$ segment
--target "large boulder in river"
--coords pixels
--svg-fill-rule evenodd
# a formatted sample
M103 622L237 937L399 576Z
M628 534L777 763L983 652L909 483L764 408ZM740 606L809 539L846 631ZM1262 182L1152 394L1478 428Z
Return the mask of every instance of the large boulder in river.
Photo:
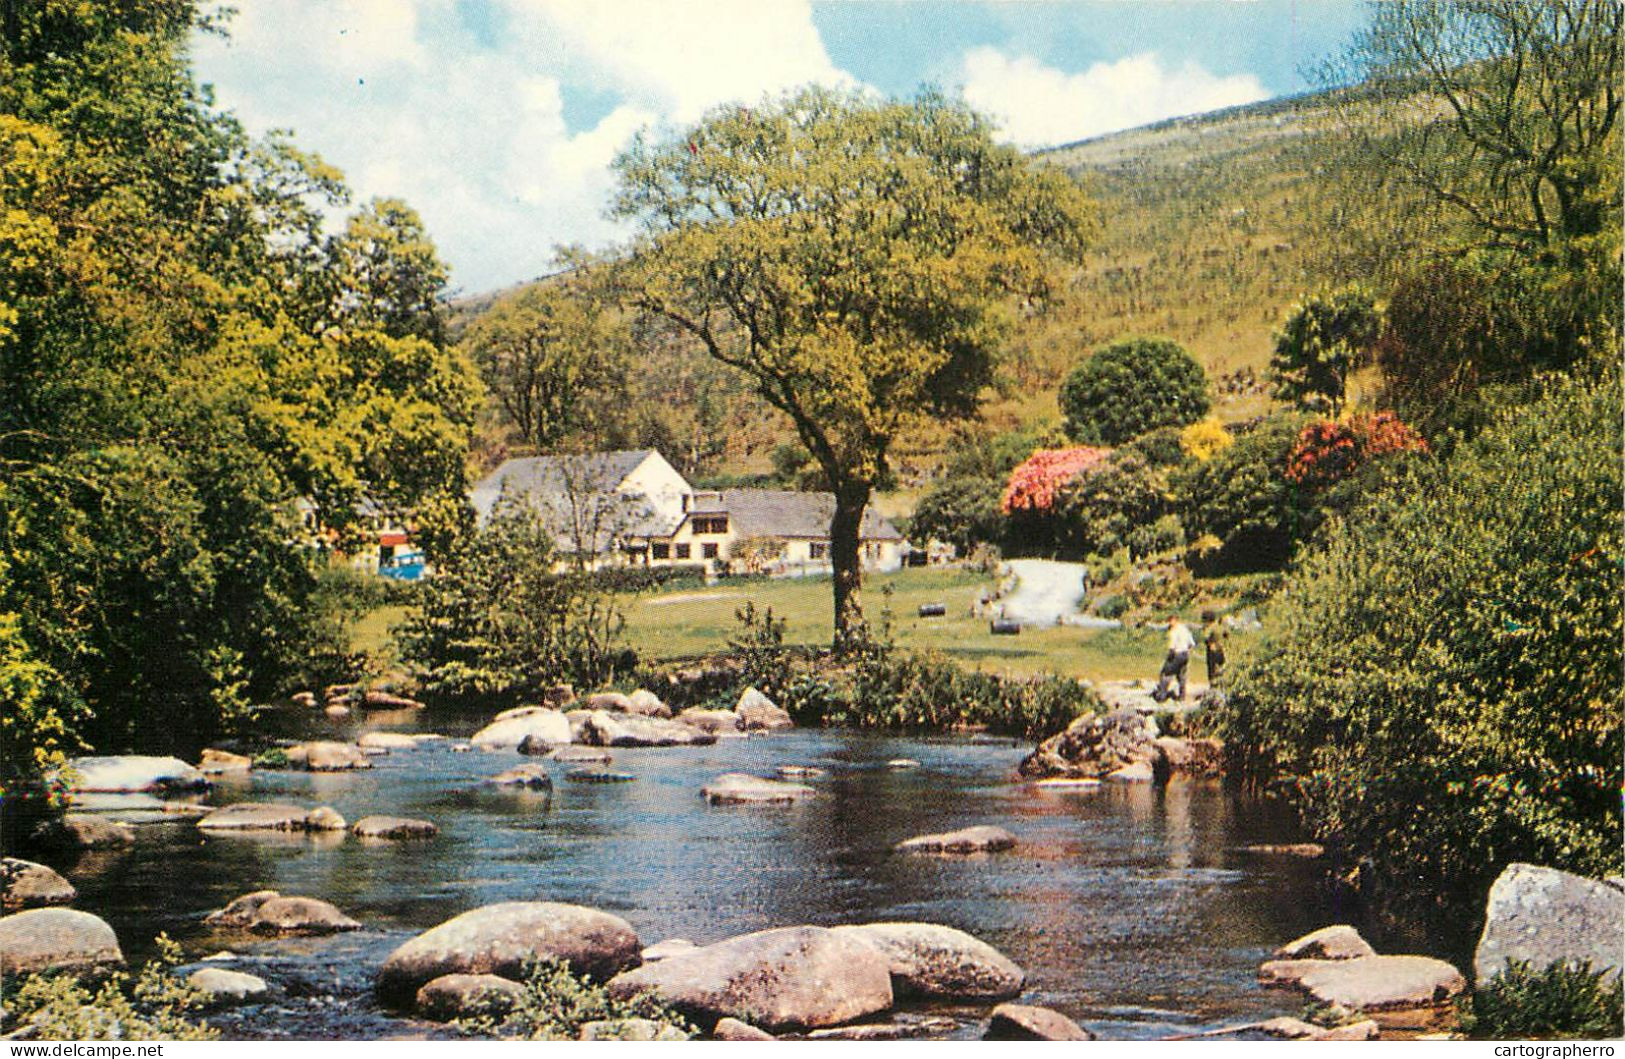
M784 804L798 801L816 794L816 790L811 787L779 780L763 778L741 773L729 773L718 777L702 788L702 795L713 804Z
M251 772L253 763L251 757L216 748L205 748L200 755L199 770L206 775L218 775Z
M404 1004L428 981L446 974L491 974L517 979L524 975L526 962L543 957L562 961L577 973L602 980L638 962L641 945L630 924L618 917L592 908L553 902L504 902L465 912L415 937L394 950L381 967L378 993L391 1003Z
M983 1039L990 1040L1090 1041L1096 1039L1095 1035L1061 1013L1048 1008L1007 1003L996 1006L992 1011L989 1025Z
M1428 957L1409 955L1386 956L1378 955L1336 960L1309 959L1268 961L1261 966L1258 978L1263 985L1293 988L1305 993L1318 1003L1339 1005L1354 1011L1375 1011L1432 1007L1442 1004L1463 991L1466 981L1457 969L1443 961Z
M639 689L627 696L628 711L640 715L668 719L672 717L672 713L669 707L656 695L652 692L644 689Z
M699 745L709 745L716 741L715 735L675 721L624 714L614 714L599 710L589 715L582 727L582 741L591 745L611 747L653 747Z
M731 710L708 709L697 707L690 707L680 712L676 717L677 721L695 728L715 734L735 733L741 730L739 714Z
M491 974L459 974L442 975L431 980L416 992L414 1006L419 1015L436 1021L505 1015L516 1006L525 993L525 987L516 981Z
M0 912L9 913L31 908L72 903L77 895L75 888L61 875L46 865L9 857L0 858Z
M1503 970L1508 961L1526 961L1537 971L1561 961L1589 962L1595 972L1611 966L1618 975L1623 957L1621 942L1625 935L1625 893L1606 883L1527 863L1510 864L1491 887L1487 900L1485 925L1474 955L1474 975L1480 985Z
M568 719L558 711L541 707L529 707L517 712L510 711L474 734L470 739L471 745L483 749L517 749L524 743L530 753L544 752L547 748L564 745L572 741L571 729Z
M332 741L313 741L288 748L285 754L290 767L315 772L328 772L367 769L372 767L365 752L356 745Z
M134 755L73 758L58 774L72 791L95 792L149 792L206 789L210 784L202 772L178 758Z
M386 815L371 815L362 818L351 825L350 832L359 838L371 840L409 840L430 838L438 834L438 827L430 821Z
M1063 732L1042 742L1019 766L1020 774L1027 777L1059 776L1104 778L1128 766L1142 765L1152 767L1163 754L1155 742L1156 726L1133 708L1122 708L1106 714L1088 714L1078 718Z
M818 927L805 926L757 932L673 956L620 975L608 982L611 994L624 999L647 991L706 1028L725 1017L737 1018L771 1032L832 1026L890 1008L894 1000L888 959L877 948L854 936Z
M35 908L0 918L0 975L8 975L54 971L80 973L123 964L123 956L112 928L99 917L85 912L63 908Z
M203 919L206 925L223 928L246 929L257 933L291 935L317 935L356 930L362 926L329 902L307 897L285 896L274 890L262 890L245 894Z
M835 933L857 937L879 949L887 958L895 995L955 999L1000 999L1019 995L1026 975L1018 965L990 945L962 931L942 925L907 922L888 922L834 928Z
M959 855L998 852L1013 848L1017 842L1015 836L1003 828L989 825L981 825L950 832L917 836L899 843L894 847L897 852Z
M770 730L795 727L789 714L756 688L752 687L743 692L734 711L739 717L740 727L745 730Z
M85 813L69 813L62 816L42 821L30 835L34 843L45 848L74 851L119 848L132 845L135 840L135 830L127 824L103 819Z
M186 979L187 985L204 994L206 1007L221 1008L263 1000L271 995L273 989L265 980L249 973L214 967L205 967L192 972Z
M496 786L518 787L536 790L549 790L553 787L551 777L546 768L538 764L527 762L505 770L486 781Z

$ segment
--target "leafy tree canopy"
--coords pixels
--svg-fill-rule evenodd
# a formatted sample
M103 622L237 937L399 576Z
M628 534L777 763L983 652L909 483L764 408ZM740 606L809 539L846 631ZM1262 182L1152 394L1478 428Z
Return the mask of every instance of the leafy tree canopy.
M1118 445L1163 426L1183 426L1201 419L1210 409L1207 378L1202 368L1180 344L1161 338L1132 338L1115 342L1094 353L1067 376L1058 395L1068 435L1087 444Z

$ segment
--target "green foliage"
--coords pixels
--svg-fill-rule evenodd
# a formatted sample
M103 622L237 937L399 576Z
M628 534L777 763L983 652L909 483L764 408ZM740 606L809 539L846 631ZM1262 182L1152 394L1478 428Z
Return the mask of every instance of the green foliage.
M628 302L677 325L714 358L743 371L766 401L787 415L836 496L831 531L836 645L860 635L858 529L872 490L883 479L893 442L905 429L974 411L1009 323L1003 304L1011 294L1037 299L1048 293L1052 261L1078 261L1094 221L1091 207L1077 186L1060 174L1031 168L1016 150L995 145L989 123L960 103L931 92L911 102L880 100L855 92L806 88L752 108L721 107L681 135L657 141L640 136L616 164L621 183L616 212L642 222L643 235L613 269Z
M632 668L616 643L624 621L612 598L599 588L590 573L558 572L553 530L532 506L500 501L486 523L443 560L435 577L423 584L421 604L397 632L403 658L420 670L422 690L433 700L456 704L510 705L539 699L546 688L563 681L590 688L608 683L618 671Z
M1081 554L1109 554L1126 545L1135 559L1158 549L1154 546L1160 535L1151 528L1165 515L1169 499L1165 474L1130 452L1118 452L1097 468L1079 475L1063 488L1055 509L1063 545Z
M50 709L66 731L97 750L187 753L248 718L253 704L274 694L330 636L313 606L322 562L297 505L309 499L320 528L348 532L364 499L402 514L463 489L463 459L479 391L467 365L440 343L436 300L445 274L412 211L392 201L362 207L342 233L323 233L322 210L345 197L337 173L278 139L256 144L209 104L185 63L191 31L203 20L188 0L127 4L9 5L0 43L0 387L0 614L13 615L7 654L51 674ZM39 760L23 748L7 764Z
M691 1036L697 1030L677 1013L662 1004L652 993L642 993L625 1000L614 998L605 987L571 971L566 963L551 959L539 959L527 965L523 993L515 1007L504 1016L482 1016L458 1022L467 1031L506 1039L559 1041L577 1040L582 1026L590 1022L629 1019L649 1019Z
M1093 611L1101 617L1108 619L1119 619L1130 610L1130 604L1127 598L1120 594L1112 594L1100 598L1093 606Z
M999 542L1003 539L1005 520L999 504L1005 486L1001 479L976 477L945 477L934 482L917 503L910 528L912 539L923 542L935 539L953 545L960 555L968 555L978 544Z
M1294 307L1275 336L1275 348L1269 367L1277 398L1306 409L1327 411L1336 417L1346 403L1348 374L1367 361L1380 331L1381 319L1371 294L1361 286L1352 285L1336 291L1309 296Z
M72 976L43 974L27 977L6 992L7 1018L17 1026L35 1026L34 1035L47 1040L202 1041L219 1039L219 1033L196 1018L206 1005L207 995L185 983L173 970L181 960L180 948L162 934L156 939L160 956L144 965L135 976L121 970L111 972L92 986Z
M1122 452L1137 455L1152 467L1173 468L1183 464L1189 456L1181 439L1185 432L1194 427L1165 426L1149 431L1130 440L1122 446Z
M1216 568L1230 570L1259 570L1277 567L1288 558L1300 533L1302 516L1298 489L1285 475L1287 460L1303 426L1301 417L1277 414L1238 436L1235 443L1204 462L1193 462L1177 471L1171 483L1174 503L1187 536L1198 544L1203 536L1213 536L1222 546L1211 561Z
M1350 860L1369 860L1376 890L1392 882L1394 899L1476 901L1507 862L1527 860L1597 877L1621 871L1622 694L1619 681L1625 560L1619 515L1621 417L1617 385L1558 381L1535 404L1506 411L1448 461L1414 458L1327 527L1325 548L1304 557L1272 603L1268 636L1238 664L1223 719L1228 738L1255 779L1292 776L1311 826Z
M1091 355L1066 378L1060 389L1059 401L1069 437L1087 444L1119 445L1161 427L1183 426L1203 418L1210 408L1208 381L1202 367L1179 344L1163 338L1133 338L1116 341Z
M1505 968L1471 993L1456 999L1460 1031L1475 1040L1609 1040L1625 1035L1625 996L1617 967L1593 971L1588 961L1577 965L1564 961L1537 972L1525 961L1509 962Z

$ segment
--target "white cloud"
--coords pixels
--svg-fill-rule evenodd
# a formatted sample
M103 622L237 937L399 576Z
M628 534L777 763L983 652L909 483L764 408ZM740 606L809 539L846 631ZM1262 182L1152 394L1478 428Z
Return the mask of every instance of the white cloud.
M513 283L548 271L559 243L604 244L626 235L624 227L603 217L614 182L608 165L641 126L688 123L717 103L747 100L807 82L852 83L830 62L804 0L615 0L498 0L495 40L482 41L460 21L454 0L245 0L226 41L202 37L194 48L200 79L216 84L221 105L236 112L253 133L292 127L296 143L342 168L357 203L379 196L401 196L417 209L453 272L453 283L470 292ZM566 122L566 96L573 89L585 92L609 110L588 127L572 128Z
M1219 77L1192 63L1168 70L1155 53L1136 54L1115 62L1095 64L1079 74L1070 74L1042 64L1028 56L1011 57L992 47L978 47L964 55L963 88L967 102L1000 120L1004 139L1026 147L1050 146L1162 120L1257 101L1269 94L1252 74Z

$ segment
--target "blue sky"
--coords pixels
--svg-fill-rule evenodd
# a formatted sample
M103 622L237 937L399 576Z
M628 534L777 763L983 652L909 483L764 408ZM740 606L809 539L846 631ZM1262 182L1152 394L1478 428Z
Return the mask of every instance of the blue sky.
M1026 148L1052 145L1167 118L1306 90L1301 69L1338 50L1365 19L1359 0L1060 0L998 3L838 0L239 0L230 40L200 39L194 48L199 74L254 132L291 127L299 144L344 169L357 200L398 195L419 209L462 291L474 292L519 282L548 271L557 245L606 246L627 233L601 215L614 182L608 164L639 127L681 128L721 102L748 101L810 81L864 86L902 96L927 83L954 90L1000 122L1002 138Z

